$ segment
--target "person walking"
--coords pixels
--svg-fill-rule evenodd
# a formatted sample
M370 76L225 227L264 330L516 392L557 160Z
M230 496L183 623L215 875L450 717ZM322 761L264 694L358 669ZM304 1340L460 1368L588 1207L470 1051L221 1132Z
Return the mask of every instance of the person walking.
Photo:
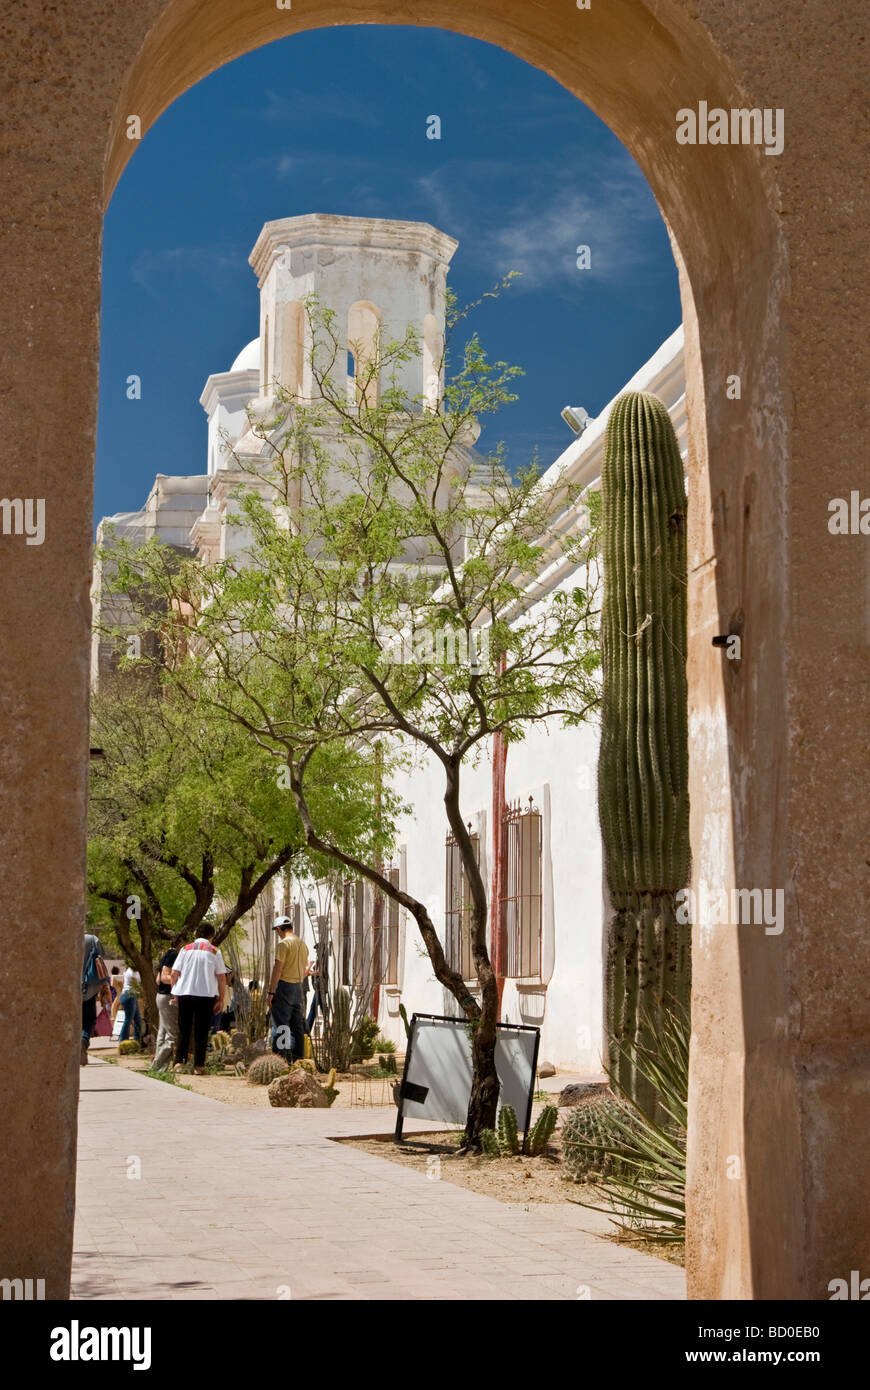
M82 986L82 1012L80 1065L87 1065L89 1061L88 1052L90 1040L96 1021L98 1000L106 1001L110 996L108 981L108 970L105 964L105 953L102 943L96 934L85 932L83 945Z
M178 1040L178 1002L172 991L172 970L178 955L178 950L170 947L160 959L157 976L157 1006L159 1021L158 1032L152 1070L166 1070L170 1063Z
M223 1011L227 970L220 951L212 944L215 929L211 923L203 923L194 941L181 948L171 969L172 993L178 1000L178 1037L176 1053L176 1071L188 1062L192 1030L194 1042L194 1071L196 1075L204 1075L210 1025L213 1014Z
M141 985L141 977L138 972L129 967L124 972L122 989L119 1002L124 1014L124 1020L120 1036L120 1042L127 1041L132 1030L136 1041L140 1041L143 1033L141 1015L139 1005L139 989Z
M287 1056L291 1063L305 1056L305 1019L303 1005L303 981L307 974L309 953L306 944L294 933L291 919L285 916L278 919L273 929L280 934L267 999L271 1015L272 1052Z
M306 1032L310 1035L314 1024L318 1008L325 1017L325 1003L328 980L326 950L322 948L320 943L314 943L314 961L308 971L313 989L313 995L306 1023Z

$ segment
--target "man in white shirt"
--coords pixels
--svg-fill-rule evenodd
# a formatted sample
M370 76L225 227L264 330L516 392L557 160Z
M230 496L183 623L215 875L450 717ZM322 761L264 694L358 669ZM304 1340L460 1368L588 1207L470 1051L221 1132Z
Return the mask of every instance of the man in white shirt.
M223 1011L227 970L220 951L211 944L214 933L214 926L204 922L196 939L180 949L171 972L172 994L178 999L178 1038L176 1056L176 1071L187 1063L192 1029L194 1039L194 1072L203 1076L212 1014Z

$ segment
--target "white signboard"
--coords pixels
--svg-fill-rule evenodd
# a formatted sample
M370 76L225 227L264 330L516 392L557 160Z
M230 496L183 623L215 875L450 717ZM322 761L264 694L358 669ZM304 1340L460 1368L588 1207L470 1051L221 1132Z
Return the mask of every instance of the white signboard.
M414 1014L402 1085L398 1134L404 1117L463 1124L466 1119L472 1080L471 1030L465 1020ZM495 1059L500 1085L499 1106L509 1104L514 1108L520 1130L526 1129L533 1092L539 1036L538 1028L516 1025L498 1024Z

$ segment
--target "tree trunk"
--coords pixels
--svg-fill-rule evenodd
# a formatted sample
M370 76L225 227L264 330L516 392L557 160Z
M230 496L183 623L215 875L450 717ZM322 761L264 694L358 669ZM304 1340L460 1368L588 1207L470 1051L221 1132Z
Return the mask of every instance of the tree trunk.
M146 916L139 921L139 928L142 944L138 946L129 928L129 922L122 907L119 911L116 932L119 941L123 948L125 956L141 978L146 1030L156 1036L159 1025L159 1018L156 1001L157 997L156 979L151 953L151 930Z
M466 1121L466 1140L470 1147L479 1148L481 1131L495 1128L500 1087L495 1061L495 1054L499 1001L497 981L488 952L487 931L489 916L485 887L468 829L462 819L459 804L460 765L454 763L448 770L444 801L450 827L461 853L463 868L470 890L472 902L472 955L481 996L480 1015L472 1024L472 1084Z
M479 1148L482 1129L495 1129L500 1086L495 1064L496 1026L498 1015L498 993L494 972L483 990L482 1005L480 1019L472 1024L472 1084L466 1121L466 1138L470 1147Z

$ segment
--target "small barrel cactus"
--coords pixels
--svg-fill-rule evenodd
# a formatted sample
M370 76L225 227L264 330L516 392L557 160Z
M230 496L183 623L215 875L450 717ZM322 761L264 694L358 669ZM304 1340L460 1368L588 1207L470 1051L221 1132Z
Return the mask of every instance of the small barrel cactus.
M563 1168L565 1177L573 1182L593 1182L602 1177L627 1172L627 1167L611 1149L623 1147L626 1141L622 1125L631 1125L631 1109L613 1096L579 1104L571 1110L564 1123L562 1134Z
M140 1043L134 1039L127 1039L119 1043L118 1050L119 1055L127 1055L139 1053L141 1049Z
M290 1070L286 1061L276 1054L268 1054L257 1059L249 1067L247 1073L247 1082L254 1085L267 1085Z
M212 1050L218 1053L225 1052L230 1046L231 1041L229 1033L222 1031L217 1031L211 1036L210 1045Z
M534 1125L526 1137L526 1152L531 1156L537 1156L544 1152L554 1131L558 1114L557 1108L552 1105L545 1105Z
M496 1132L491 1129L483 1129L480 1133L480 1140L482 1152L489 1158L498 1158L501 1152Z
M516 1114L514 1108L510 1105L503 1105L499 1113L498 1122L498 1141L501 1152L507 1155L515 1155L519 1153L519 1141Z

